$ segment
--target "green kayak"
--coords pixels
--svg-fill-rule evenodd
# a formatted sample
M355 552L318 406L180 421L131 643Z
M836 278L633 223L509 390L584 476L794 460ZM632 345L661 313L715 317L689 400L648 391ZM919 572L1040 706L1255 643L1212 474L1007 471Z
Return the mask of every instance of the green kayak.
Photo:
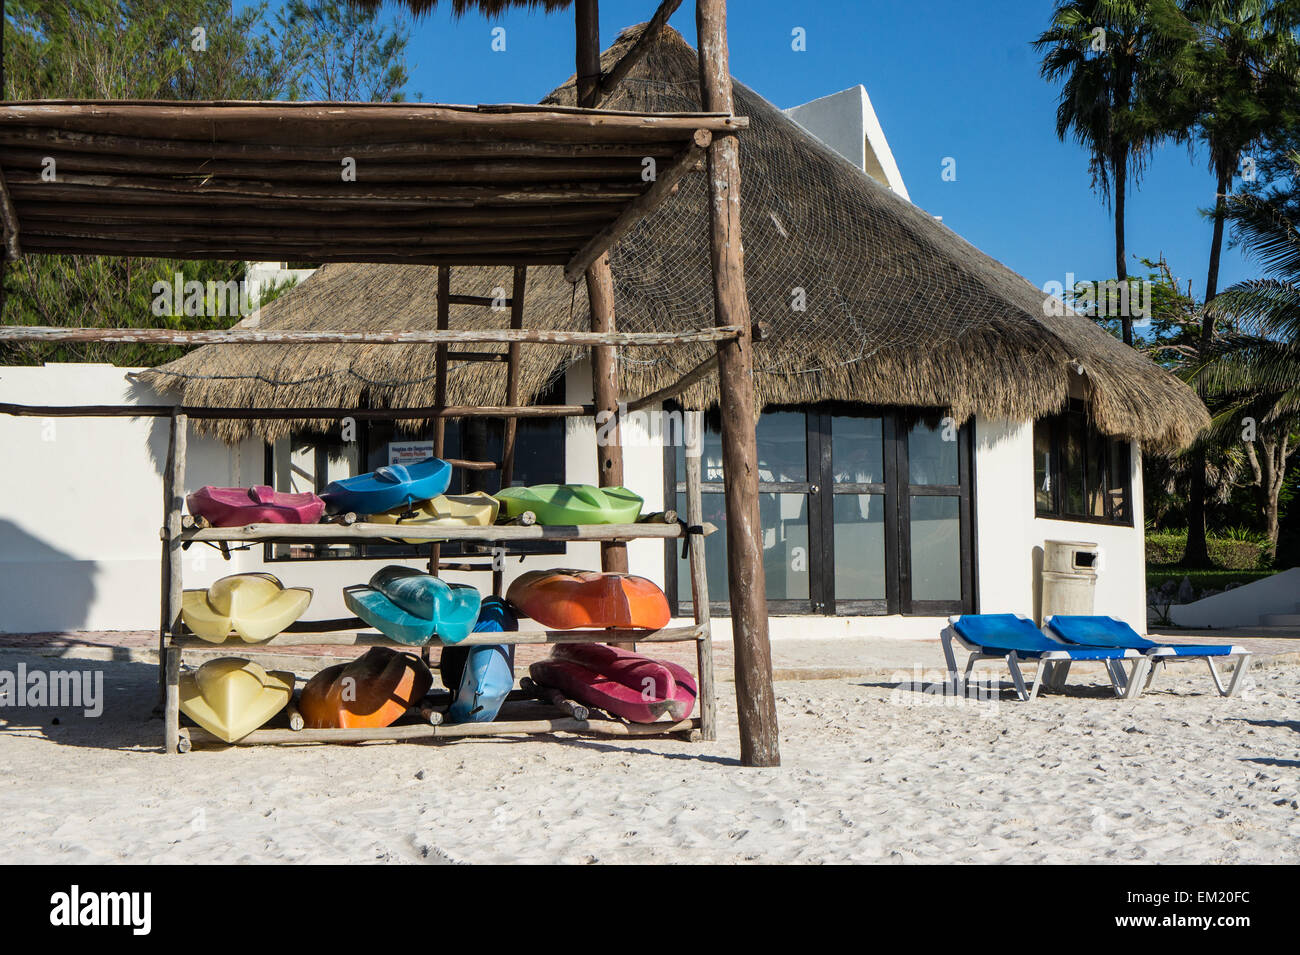
M599 488L591 485L579 484L565 485L545 484L531 487L513 487L504 489L495 495L508 517L515 518L527 511L532 511L540 525L578 525L635 523L639 516L644 499L624 487Z

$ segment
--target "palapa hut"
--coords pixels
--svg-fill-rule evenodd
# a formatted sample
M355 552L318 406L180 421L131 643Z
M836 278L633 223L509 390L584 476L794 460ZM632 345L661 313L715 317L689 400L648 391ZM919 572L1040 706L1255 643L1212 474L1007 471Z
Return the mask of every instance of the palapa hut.
M753 317L770 331L755 352L757 394L764 408L758 431L768 594L775 632L880 632L883 626L933 633L936 616L970 610L1034 612L1042 546L1048 539L1088 540L1103 551L1095 607L1145 627L1140 451L1167 452L1186 446L1209 419L1188 387L995 261L826 147L757 93L736 83L737 111L752 122L740 139L747 285ZM434 349L429 346L229 346L202 348L142 378L190 405L258 407L416 407L434 404ZM711 304L703 172L684 180L677 194L618 244L612 255L618 328L628 332L706 325ZM433 329L436 268L331 264L250 318L264 328ZM268 443L265 481L286 488L308 486L419 451L429 425L411 421L409 433L372 423L345 437L338 421L243 421L211 423L216 437L246 447ZM667 28L603 107L667 112L699 109L697 56L679 34ZM654 415L624 422L627 482L654 508L674 505L683 466L673 418ZM597 450L591 425L527 424L519 466L522 481L593 480ZM590 369L584 351L525 346L521 388L531 402L591 401ZM529 271L525 318L528 327L588 329L585 287L567 282L560 267ZM673 382L707 356L708 345L621 353L622 394L635 399ZM503 364L453 365L450 404L503 404ZM673 548L640 541L632 547L632 570L663 581L671 596L690 597ZM511 287L509 269L453 268L453 293L501 296ZM666 408L708 409L716 399L716 378L708 375ZM720 491L720 451L711 429L703 439L708 491ZM453 305L451 328L502 323L500 314ZM449 453L479 451L492 434L453 428ZM596 566L597 557L571 545L567 553L531 557L520 569L540 561ZM725 556L714 543L710 557L711 593L725 597ZM611 66L641 33L636 26L603 55ZM572 78L544 102L574 105ZM709 493L705 516L722 522L721 494ZM353 564L343 575L361 580L368 571ZM279 551L267 559L323 556ZM380 557L354 550L334 556Z

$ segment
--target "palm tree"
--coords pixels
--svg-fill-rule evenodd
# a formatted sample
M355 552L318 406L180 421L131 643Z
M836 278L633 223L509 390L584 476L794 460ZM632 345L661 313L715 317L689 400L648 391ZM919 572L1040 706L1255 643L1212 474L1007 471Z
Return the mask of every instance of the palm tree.
M1197 139L1206 147L1216 187L1212 218L1212 236L1204 299L1208 307L1217 295L1224 230L1233 181L1246 151L1297 120L1297 46L1294 31L1300 20L1300 4L1295 0L1183 0L1182 9L1195 30L1195 40L1184 55L1189 66L1172 87L1163 112L1177 125L1193 129ZM1188 535L1183 564L1198 567L1210 566L1206 534L1207 481L1204 446L1199 444L1192 449L1192 485L1188 511ZM1198 347L1208 354L1215 347L1217 310L1205 308Z
M1059 0L1050 25L1032 45L1043 54L1040 72L1045 79L1062 84L1056 116L1056 131L1062 142L1072 138L1089 150L1093 186L1114 209L1116 280L1127 284L1125 221L1128 181L1140 177L1152 147L1173 128L1151 119L1157 112L1143 107L1145 99L1169 72L1169 60L1187 36L1177 5L1169 0ZM1132 316L1120 316L1124 343L1133 345Z
M1279 500L1289 457L1298 449L1297 434L1300 429L1300 229L1282 204L1284 196L1237 195L1225 202L1225 218L1232 223L1234 237L1264 268L1267 277L1239 283L1221 293L1209 308L1209 320L1218 322L1222 332L1203 351L1200 361L1189 376L1215 410L1213 433L1225 441L1242 441L1251 469L1271 559L1277 555Z

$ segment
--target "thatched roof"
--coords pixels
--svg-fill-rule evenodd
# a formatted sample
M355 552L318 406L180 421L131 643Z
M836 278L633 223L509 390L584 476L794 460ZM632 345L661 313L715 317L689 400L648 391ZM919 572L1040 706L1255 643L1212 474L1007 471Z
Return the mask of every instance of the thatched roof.
M1084 370L1097 427L1161 452L1185 447L1209 420L1203 405L1187 386L1088 320L1062 311L1057 302L823 146L763 98L737 82L737 113L750 117L751 129L741 135L742 204L747 284L753 319L768 322L773 335L755 350L757 398L766 406L828 400L944 408L963 421L976 412L1025 420L1064 408L1077 367ZM432 346L321 346L207 346L144 376L154 385L177 392L187 405L286 407L428 406L434 402ZM699 172L682 183L680 191L621 241L612 254L618 327L628 331L695 327L712 322L705 182ZM261 310L260 327L352 329L433 328L437 270L428 267L332 264ZM610 109L677 111L699 109L696 55L679 34L667 28L607 104ZM560 268L530 269L525 321L530 327L589 328L585 289L565 282ZM706 345L624 350L620 363L624 395L638 397L674 381L709 353ZM499 404L506 393L503 365L454 366L448 398L454 404ZM525 345L521 389L531 399L583 354L579 349ZM509 269L457 268L452 271L452 292L483 295L510 286ZM289 431L289 422L230 421L212 426L228 441L252 432L275 438ZM481 308L452 306L451 327L505 324L502 316ZM705 406L716 401L716 380L711 377L684 394L687 406ZM603 56L607 69L641 32L632 27ZM574 104L572 78L543 102ZM801 293L807 307L791 307Z

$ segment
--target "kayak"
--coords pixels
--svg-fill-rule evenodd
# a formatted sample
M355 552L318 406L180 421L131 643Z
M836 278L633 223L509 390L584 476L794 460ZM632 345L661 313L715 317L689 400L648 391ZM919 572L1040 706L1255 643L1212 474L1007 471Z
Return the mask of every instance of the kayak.
M224 643L232 630L246 643L256 643L273 638L301 617L312 600L313 592L310 588L285 588L277 578L268 573L246 573L223 577L205 589L183 591L182 597L182 622L195 635L210 643Z
M450 527L489 526L495 523L499 508L499 501L482 491L461 495L439 495L431 500L370 515L370 521L376 523L395 524L405 527L445 526ZM405 539L406 544L430 543L434 538Z
M358 617L394 641L409 645L426 644L436 635L443 644L453 644L463 640L472 630L478 618L480 607L480 595L476 589L468 585L453 584L411 568L391 565L376 571L368 584L344 588L345 605Z
M325 502L314 493L288 493L278 492L268 485L258 485L250 488L205 486L187 496L186 501L189 514L206 519L213 527L235 527L258 523L313 524L319 521L325 509Z
M646 578L624 574L564 569L530 571L515 579L507 589L507 599L523 613L550 629L601 628L658 629L667 625L671 616L666 596L658 586Z
M443 685L453 692L453 701L447 712L448 723L489 722L495 719L514 684L513 662L514 645L504 644L449 647L443 649L438 665ZM512 610L499 596L484 597L474 633L518 631L518 622Z
M451 465L440 459L431 457L409 465L394 464L354 477L331 482L321 494L328 512L332 514L351 512L361 515L371 515L433 498L444 493L450 485Z
M187 716L204 729L226 742L235 742L262 726L290 702L295 682L294 673L286 671L266 671L258 664L243 658L220 658L206 662L195 671L182 674L179 685L179 709Z
M427 694L432 684L432 674L422 660L412 654L383 647L373 647L366 654L349 663L332 666L320 671L307 682L300 695L298 705L306 728L382 728L392 724Z
M666 716L673 721L687 719L693 710L698 690L695 679L685 668L667 661L653 660L636 653L605 645L570 644L557 646L550 657L530 666L530 676L539 684L557 689L577 701L632 722L652 723Z
M541 525L576 525L636 523L644 502L642 498L624 487L610 487L604 488L583 484L560 485L545 484L528 487L510 487L499 491L496 496L512 519L530 510Z

